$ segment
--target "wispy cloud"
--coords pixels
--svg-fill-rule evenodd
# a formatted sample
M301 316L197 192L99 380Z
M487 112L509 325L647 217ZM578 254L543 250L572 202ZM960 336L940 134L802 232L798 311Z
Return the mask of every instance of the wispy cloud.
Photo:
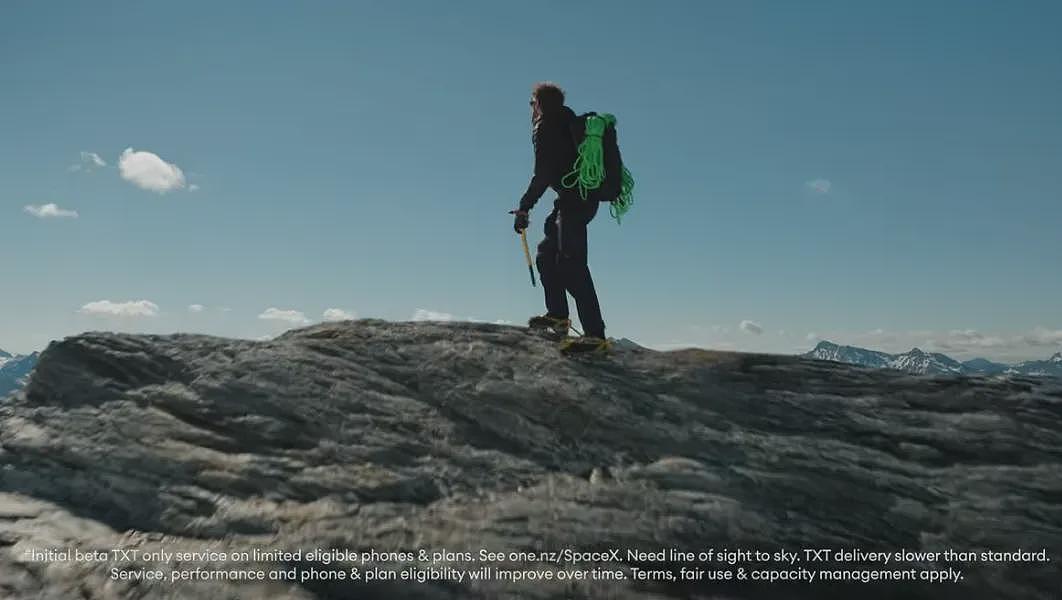
M90 172L98 168L107 166L107 164L96 152L81 151L79 162L70 166L68 170L72 172Z
M323 313L323 320L328 321L340 321L356 319L356 313L337 308L328 308Z
M97 316L136 317L154 317L158 315L159 309L158 305L150 301L146 300L119 302L113 302L109 300L100 300L84 304L78 312L82 314Z
M755 335L759 335L763 333L763 327L759 323L749 320L744 320L740 322L739 327L744 332Z
M257 316L262 320L269 320L286 322L298 325L302 325L309 324L311 321L307 318L303 312L289 309L279 309L274 307L270 307Z
M190 304L188 307L188 311L192 313L200 313L204 311L205 307L200 304Z
M200 186L197 184L191 184L187 187L189 192L194 192L199 190Z
M154 153L146 151L137 151L132 148L127 148L120 156L118 166L122 178L144 189L162 194L171 191L183 188L186 184L184 173L177 165L167 162Z
M56 203L49 203L42 205L28 205L23 208L25 212L35 217L44 219L47 218L78 218L79 214L76 210L72 210L60 208Z
M981 348L992 348L1004 346L1008 343L1003 337L984 334L976 330L970 329L949 331L940 343L942 346L962 349Z
M832 188L832 183L829 179L818 178L805 182L805 188L816 194L820 194L824 195L829 193Z
M412 321L451 321L455 320L454 315L448 313L440 312L421 308L417 308L412 317Z

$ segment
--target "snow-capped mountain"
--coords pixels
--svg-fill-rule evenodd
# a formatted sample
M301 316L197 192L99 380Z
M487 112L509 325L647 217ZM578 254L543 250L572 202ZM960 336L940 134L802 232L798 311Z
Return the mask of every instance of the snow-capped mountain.
M1041 361L1026 361L1015 365L1006 371L1009 375L1012 371L1020 374L1036 376L1049 376L1062 377L1062 352L1054 354L1051 358Z
M950 357L937 353L927 353L917 348L902 354L892 354L851 346L842 346L823 340L810 352L803 356L870 367L895 369L920 374L962 373L962 365Z
M941 353L927 353L916 347L906 353L894 355L888 367L913 373L922 374L959 374L963 372L962 364L955 360Z
M827 341L822 341L810 352L805 354L805 356L822 360L827 360L877 368L887 368L892 356L883 352L873 351L858 347L838 345Z
M867 367L895 369L917 374L957 374L978 375L1015 374L1034 376L1055 376L1062 377L1062 352L1056 354L1046 361L1028 361L1014 365L1008 365L997 363L981 358L960 362L941 353L927 353L918 348L914 348L906 353L892 354L850 346L842 346L823 340L814 349L802 356L817 359L848 363Z
M37 363L38 353L22 356L10 354L0 350L0 398L23 386L26 382L30 373Z

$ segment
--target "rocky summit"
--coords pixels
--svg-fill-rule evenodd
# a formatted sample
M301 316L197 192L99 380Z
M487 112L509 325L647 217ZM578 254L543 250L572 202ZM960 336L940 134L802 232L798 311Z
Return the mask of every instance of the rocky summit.
M469 323L394 323L365 320L312 326L263 342L190 335L155 336L88 333L49 345L28 384L0 405L0 597L53 599L212 598L421 598L680 598L1057 599L1062 570L1062 379L920 376L803 358L699 351L656 352L626 345L607 357L562 358L555 345L519 328ZM736 551L787 551L800 558L785 573L826 568L870 570L885 553L901 555L920 572L957 573L953 582L829 584L677 579L680 569L698 566L688 558L708 550L731 559L701 565L707 572L758 568ZM172 580L175 572L284 569L291 581ZM1029 560L953 563L932 553L948 551L1027 552ZM516 582L455 576L485 567L534 573ZM565 571L590 567L624 575L602 580L560 578ZM340 579L352 569L377 572L377 581ZM423 582L385 575L409 570L411 557ZM804 549L832 549L817 564ZM222 553L255 552L235 563ZM505 562L512 551L532 558ZM1044 549L1049 562L1031 557Z

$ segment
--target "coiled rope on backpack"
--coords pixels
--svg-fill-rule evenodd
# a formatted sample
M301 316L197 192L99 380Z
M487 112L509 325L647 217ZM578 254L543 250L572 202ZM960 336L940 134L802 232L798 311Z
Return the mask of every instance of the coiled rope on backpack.
M615 126L616 116L609 114L586 116L585 137L577 149L577 157L572 171L565 175L561 182L563 186L569 188L578 187L581 198L586 201L588 192L599 188L606 178L604 161L603 136L608 126ZM624 166L620 175L621 179L620 192L617 198L610 202L610 214L619 224L624 215L629 211L633 204L634 179L629 170Z
M622 168L620 193L617 198L610 203L610 214L617 221L617 225L621 223L621 219L630 209L634 203L633 191L635 183L632 175L626 167Z

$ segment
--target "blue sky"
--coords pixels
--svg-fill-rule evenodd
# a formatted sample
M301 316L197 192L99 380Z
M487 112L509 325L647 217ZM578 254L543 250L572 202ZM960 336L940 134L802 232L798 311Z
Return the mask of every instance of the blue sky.
M659 347L690 345L781 352L803 351L822 338L891 350L919 347L1010 360L1045 357L1062 348L1062 110L1062 5L1051 2L773 2L547 3L538 11L516 2L146 2L0 3L0 235L6 255L0 268L0 347L25 353L82 330L188 331L256 338L323 317L326 309L393 320L429 315L519 322L542 310L539 289L531 289L509 215L530 177L528 94L531 83L550 78L566 88L572 108L616 113L624 157L637 178L636 205L621 227L602 216L591 226L591 262L610 333ZM547 210L549 195L534 213L533 242Z

